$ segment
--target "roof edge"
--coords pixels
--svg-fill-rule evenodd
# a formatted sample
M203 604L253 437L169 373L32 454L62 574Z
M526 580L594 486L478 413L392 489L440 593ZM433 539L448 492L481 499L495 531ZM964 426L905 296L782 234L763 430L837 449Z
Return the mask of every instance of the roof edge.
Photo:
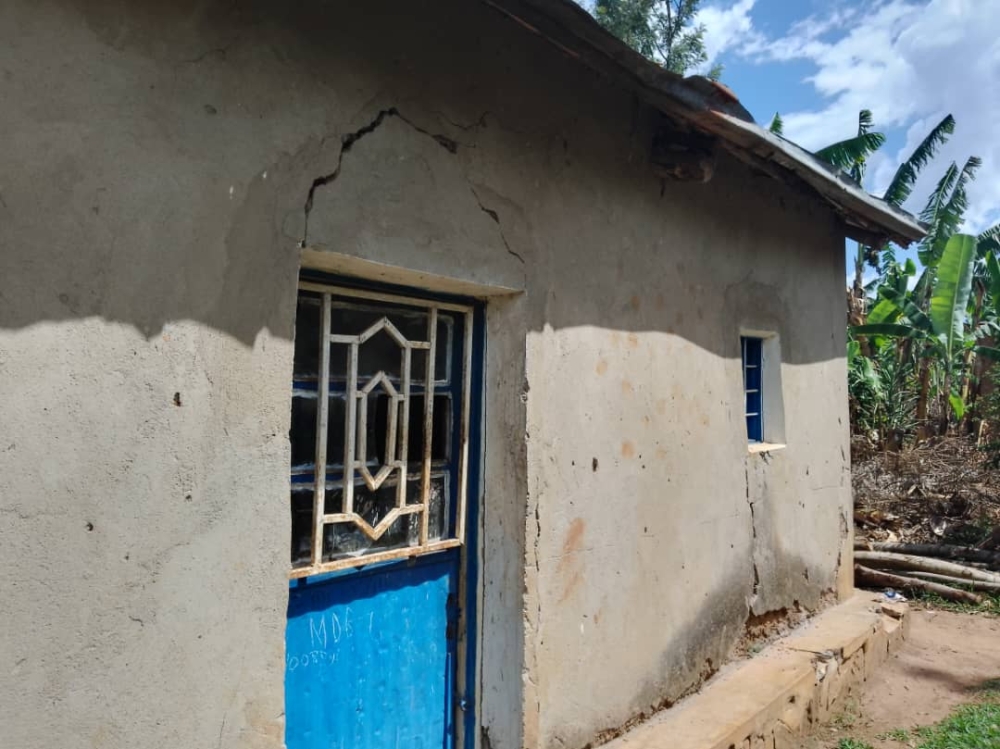
M539 35L568 55L636 95L668 116L718 138L726 149L739 159L779 180L807 187L813 194L832 206L844 223L846 235L868 244L889 240L904 246L925 236L928 228L910 214L869 194L846 175L806 150L758 125L732 92L723 85L699 76L685 78L664 69L636 52L600 26L590 14L571 0L481 0L530 31Z

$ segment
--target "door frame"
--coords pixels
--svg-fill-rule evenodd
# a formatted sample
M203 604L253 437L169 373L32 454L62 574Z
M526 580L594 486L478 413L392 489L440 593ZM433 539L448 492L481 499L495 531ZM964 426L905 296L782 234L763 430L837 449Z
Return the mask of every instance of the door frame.
M457 632L453 714L453 746L457 749L477 749L481 724L481 696L479 688L481 669L481 630L480 621L483 592L481 573L483 548L481 535L482 507L484 493L483 468L485 460L485 430L486 302L480 298L433 292L423 288L378 282L333 273L302 266L295 283L296 296L303 282L354 289L363 292L414 298L428 301L466 305L472 309L468 430L467 490L465 505L465 537L459 547L458 585L460 606ZM359 569L348 568L289 580L290 587L331 581L358 573ZM404 559L376 562L361 569L367 570L407 563Z

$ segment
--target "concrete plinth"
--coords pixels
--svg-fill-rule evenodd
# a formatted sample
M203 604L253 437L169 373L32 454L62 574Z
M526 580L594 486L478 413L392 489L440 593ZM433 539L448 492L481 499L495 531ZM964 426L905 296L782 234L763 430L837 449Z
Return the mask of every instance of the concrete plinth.
M732 666L694 695L640 725L606 745L613 749L793 749L799 736L815 724L829 720L894 651L906 637L909 622L906 604L882 604L874 594L858 592L849 600L825 612L749 660Z

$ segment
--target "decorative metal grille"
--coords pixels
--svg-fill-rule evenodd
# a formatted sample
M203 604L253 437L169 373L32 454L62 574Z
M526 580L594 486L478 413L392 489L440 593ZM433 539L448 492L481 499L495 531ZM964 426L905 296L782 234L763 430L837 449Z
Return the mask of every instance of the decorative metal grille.
M292 427L292 578L451 548L462 544L466 507L471 364L472 308L465 306L302 282L296 326Z

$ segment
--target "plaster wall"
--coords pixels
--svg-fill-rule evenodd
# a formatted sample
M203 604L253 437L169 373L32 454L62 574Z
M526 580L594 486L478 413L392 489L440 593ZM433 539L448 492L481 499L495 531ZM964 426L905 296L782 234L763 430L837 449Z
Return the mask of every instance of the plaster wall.
M751 614L819 605L826 590L845 590L843 521L849 508L841 239L833 214L723 156L709 184L662 183L648 167L649 144L662 119L484 5L473 3L251 3L12 0L0 5L0 90L11 105L0 113L0 281L0 595L6 603L0 661L12 665L0 687L0 730L12 747L167 746L280 747L282 743L291 344L299 248L378 263L396 280L417 276L430 288L505 292L488 301L479 699L483 747L578 747L681 694L724 660ZM739 326L781 333L786 450L750 457L742 434Z

